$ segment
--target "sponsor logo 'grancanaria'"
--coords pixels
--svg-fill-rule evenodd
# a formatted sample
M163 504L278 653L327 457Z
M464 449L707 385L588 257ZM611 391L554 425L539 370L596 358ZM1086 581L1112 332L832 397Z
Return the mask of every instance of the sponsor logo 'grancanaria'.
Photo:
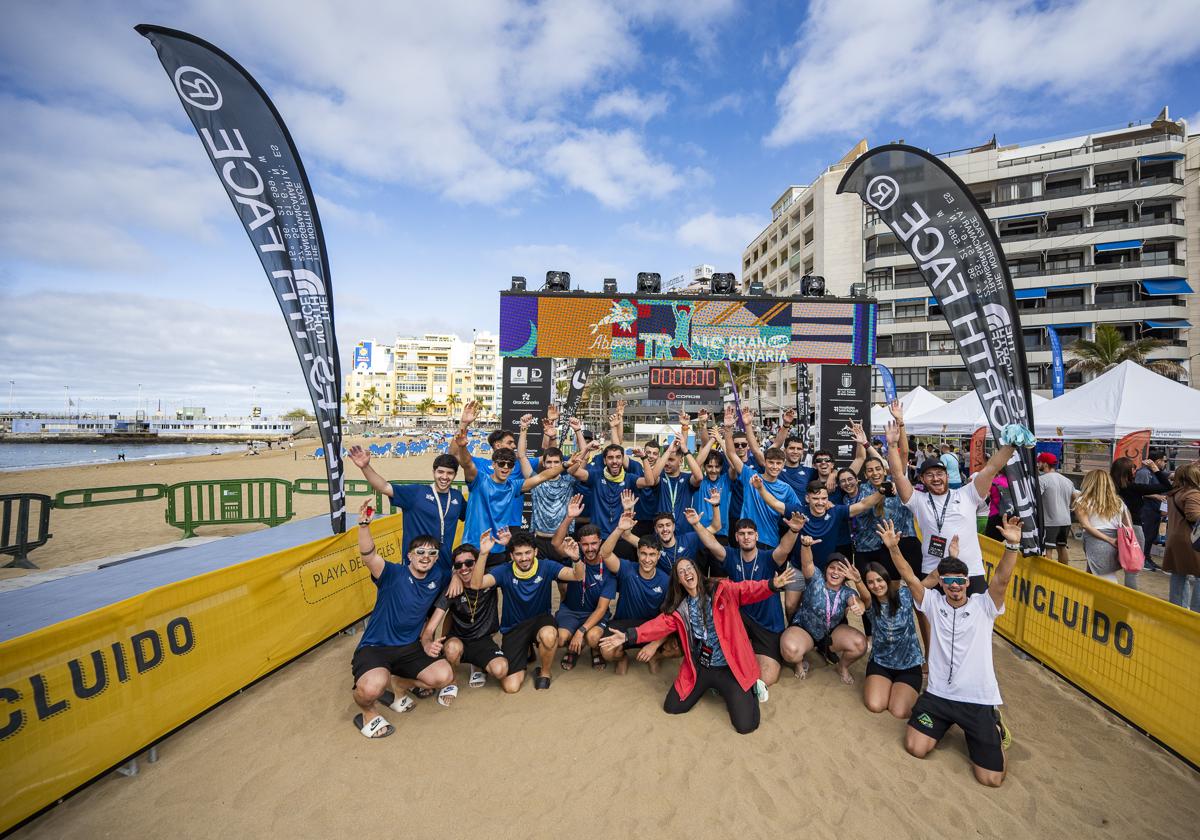
M162 665L169 656L184 656L195 648L196 638L189 618L181 616L171 620L162 631L151 629L134 634L126 641L118 641L67 661L64 666L55 666L29 676L27 680L0 688L0 741L14 736L28 724L43 721L69 711L75 703L85 702ZM69 695L64 686L68 681L70 685Z

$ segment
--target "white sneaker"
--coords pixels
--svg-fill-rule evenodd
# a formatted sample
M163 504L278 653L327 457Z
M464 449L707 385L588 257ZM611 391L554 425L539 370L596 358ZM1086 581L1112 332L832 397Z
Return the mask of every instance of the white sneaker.
M766 703L769 698L769 693L766 685L760 678L754 685L753 690L757 698L760 703Z

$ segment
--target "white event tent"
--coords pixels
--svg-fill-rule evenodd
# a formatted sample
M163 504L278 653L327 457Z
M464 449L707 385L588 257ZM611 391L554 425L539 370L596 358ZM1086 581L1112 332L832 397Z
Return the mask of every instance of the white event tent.
M899 398L904 409L904 413L907 424L907 419L946 405L946 402L928 391L923 387L919 386ZM890 411L886 406L873 406L871 412L871 428L873 432L881 432L885 430L887 424L892 418Z
M1117 440L1132 432L1150 428L1155 438L1200 439L1200 392L1151 371L1131 361L1125 361L1093 380L1035 409L1036 434L1041 438Z
M968 436L981 426L987 425L981 401L975 392L971 391L949 403L910 418L906 412L906 432L911 435L945 435ZM1035 419L1038 415L1038 407L1050 402L1046 399L1035 394L1033 400Z

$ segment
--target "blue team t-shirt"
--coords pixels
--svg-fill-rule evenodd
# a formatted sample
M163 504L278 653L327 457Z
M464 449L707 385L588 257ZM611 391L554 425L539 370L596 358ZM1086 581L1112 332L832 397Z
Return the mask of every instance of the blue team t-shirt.
M752 561L744 561L738 547L730 545L726 550L724 565L727 574L732 581L760 580L770 581L778 571L771 550L759 549ZM754 621L771 632L782 632L785 628L785 621L782 606L777 594L769 598L752 604L742 605L741 610L743 617Z
M816 517L806 504L799 510L808 519L801 533L821 541L812 546L813 562L822 574L830 561L830 555L838 550L840 529L845 526L849 519L849 505L832 505L822 517ZM800 559L801 544L798 539L789 557L793 565L800 569L801 565Z
M437 537L441 542L438 565L449 567L457 523L466 518L466 503L461 491L452 487L447 494L437 493L433 485L393 484L390 497L394 509L403 511L402 550L403 556L407 557L411 540L417 536L428 535Z
M600 528L602 538L606 538L616 526L623 511L620 494L627 489L636 490L638 477L625 470L623 481L613 481L606 477L604 465L592 463L587 469L588 478L585 483L590 489L592 496L592 508L591 523Z
M817 473L814 468L800 465L793 467L785 465L780 474L780 479L791 487L798 497L803 498L807 491L808 484L816 477Z
M707 527L712 524L714 508L707 500L715 488L720 494L721 528L714 533L719 536L728 535L730 525L731 484L726 470L722 470L717 480L713 481L705 477L701 481L700 486L696 492L696 501L700 505L701 525Z
M658 568L670 574L678 558L685 557L696 560L700 547L699 536L694 533L680 534L677 529L674 545L668 548L660 546L661 550L660 556L657 564Z
M750 483L751 479L756 473L745 464L738 478L743 491L743 499L741 517L753 520L758 530L758 542L773 548L778 545L781 516L770 508ZM800 499L788 484L780 480L770 481L763 475L764 486L775 498L784 502L787 511L800 507Z
M827 587L823 572L818 572L808 579L801 603L793 619L793 624L801 626L815 641L819 641L832 632L844 615L851 599L857 596L856 590L846 582L833 591Z
M744 517L742 513L744 492L743 487L737 476L731 477L729 514L731 521ZM752 454L748 453L743 463L743 467L748 467L751 471L761 473L763 467ZM722 510L723 515L727 512Z
M519 496L510 502L508 512L503 524L512 527L520 527L523 523L523 511L524 501L523 497ZM492 459L473 456L472 459L479 474L486 473L490 476L494 470ZM536 457L528 457L531 467L535 472L539 471L540 459ZM522 476L519 462L514 468L513 476Z
M871 659L884 667L901 670L918 666L924 661L913 621L914 604L911 591L905 585L898 590L899 607L894 616L886 601L877 611L873 608L869 610L874 627Z
M435 565L424 578L415 578L407 564L385 562L379 578L372 578L377 588L376 602L358 647L377 646L405 646L418 640L436 600L448 583L449 571Z
M610 574L602 561L595 564L585 564L585 578L584 582L572 581L567 582L565 594L560 605L571 611L591 613L596 607L600 598L614 599L617 593L617 584L616 577Z
M632 620L645 621L659 614L670 583L669 575L657 566L651 579L641 577L639 563L622 559L617 577L619 596L614 616L614 620Z
M691 533L693 529L684 516L684 510L689 507L693 507L693 489L690 482L690 473L682 473L673 477L661 472L655 489L659 491L658 512L670 512L675 519L677 533Z
M464 529L464 541L477 546L482 532L490 529L494 537L502 527L510 527L509 514L514 500L521 505L523 498L522 486L525 480L518 470L514 470L506 483L496 483L492 473L479 470L474 481L470 485L470 494L467 501L466 522ZM496 543L492 550L493 554L504 553L505 547Z
M493 569L490 573L503 593L500 627L501 633L506 633L521 622L550 612L552 588L560 573L567 567L551 559L539 558L535 576L528 579L517 578L513 571L513 563L506 563Z

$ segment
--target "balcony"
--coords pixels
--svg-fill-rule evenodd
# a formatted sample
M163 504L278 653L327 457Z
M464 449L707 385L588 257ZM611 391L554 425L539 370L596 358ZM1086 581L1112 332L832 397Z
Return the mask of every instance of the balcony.
M1003 168L1017 166L1038 162L1068 158L1082 154L1088 154L1157 143L1181 144L1185 141L1183 137L1167 134L1144 137L1117 141L1101 142L1072 149L1066 149L1035 155L997 161L997 168Z
M1013 242L1083 235L1120 230L1163 225L1183 227L1185 220L1173 217L1160 219L1153 218L1122 222L1107 222L1065 230L1015 234L1000 233L999 237L1002 245ZM1179 230L1179 235L1183 237L1183 231Z
M1083 186L1050 191L1043 195L1023 197L1001 201L988 202L982 205L987 209L1009 207L1022 204L1037 204L1048 200L1065 198L1109 192L1117 190L1164 185L1174 185L1183 186L1183 179L1169 176L1163 176L1132 181L1105 185L1101 187L1093 186Z

